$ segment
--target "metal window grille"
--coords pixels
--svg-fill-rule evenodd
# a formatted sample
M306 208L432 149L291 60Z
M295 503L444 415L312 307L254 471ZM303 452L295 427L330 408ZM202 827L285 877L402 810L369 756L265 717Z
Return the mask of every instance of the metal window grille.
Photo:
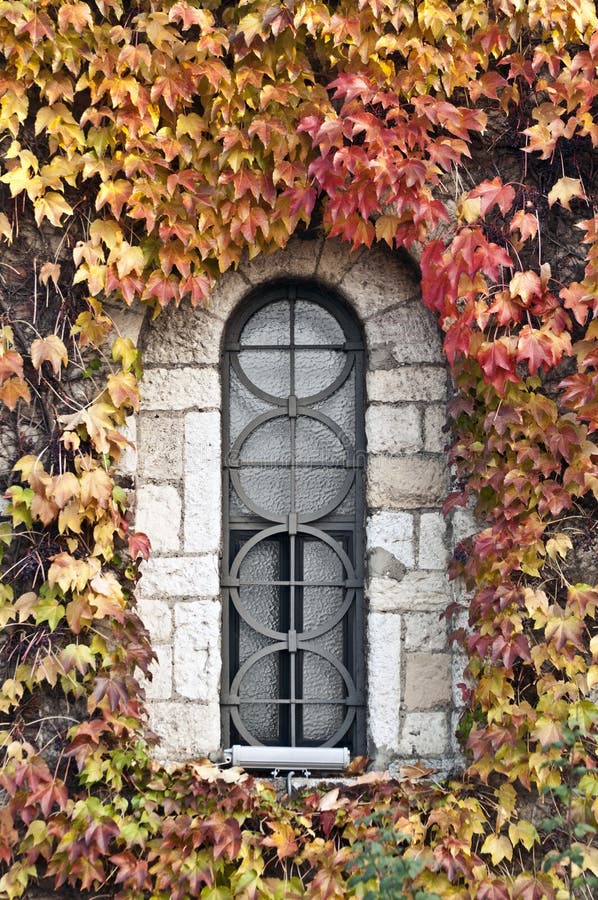
M360 327L339 299L307 283L284 282L252 295L229 325L224 350L224 490L225 540L223 554L223 669L222 708L224 745L348 746L354 754L365 751L363 578L364 350Z

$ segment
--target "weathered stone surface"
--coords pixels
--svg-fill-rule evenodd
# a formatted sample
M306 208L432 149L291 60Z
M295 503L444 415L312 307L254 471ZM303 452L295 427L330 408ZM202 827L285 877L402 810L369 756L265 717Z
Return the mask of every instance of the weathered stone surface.
M373 577L369 579L366 592L371 608L376 611L382 612L404 611L402 612L444 610L451 599L450 586L444 574L416 571L406 572L401 582L388 578Z
M447 644L448 630L446 618L440 618L440 611L429 612L418 611L404 615L405 629L405 651L434 651L446 649Z
M407 756L429 758L441 757L450 751L449 732L446 712L432 711L430 712L410 712L405 715L401 730L401 737L399 745L399 752Z
M395 305L418 296L420 287L410 268L405 265L405 260L382 245L377 245L369 251L362 254L356 264L351 267L342 278L339 285L342 291L351 297L352 304L362 319L366 320Z
M213 597L219 593L218 558L216 554L207 554L200 556L178 557L162 557L154 556L142 566L142 578L139 583L140 595L143 598L168 595L172 597L199 596Z
M364 252L363 247L353 251L349 244L338 239L326 239L323 244L316 270L317 277L330 284L337 284L352 267L356 265Z
M141 384L142 398L142 409L147 410L157 409L172 410L199 408L220 408L221 402L219 371L213 367L199 368L183 367L173 369L159 368L146 370Z
M140 414L138 421L138 473L140 477L153 479L157 481L175 481L181 479L183 472L183 421L179 416L164 412L146 412Z
M293 277L310 277L315 273L322 242L321 238L304 240L296 236L290 240L286 248L271 254L262 253L250 261L243 264L242 268L243 274L252 284L256 285L268 280Z
M239 273L233 270L230 270L223 275L219 279L208 302L209 308L217 316L225 321L227 320L232 312L241 301L246 294L251 290L251 283Z
M170 761L204 757L220 748L220 717L219 706L217 702L204 705L197 702L168 700L151 702L148 706L151 729L161 737L161 743L155 752L156 758Z
M368 518L366 528L367 546L370 550L375 547L381 547L393 554L397 559L410 569L414 566L413 538L413 516L408 513L389 511L382 511L374 514Z
M368 646L369 728L372 742L377 751L383 748L394 748L397 744L399 729L399 713L401 698L400 662L401 630L401 616L375 613L370 613L368 620Z
M368 320L366 330L368 349L385 348L389 349L398 364L441 361L441 341L436 323L432 315L421 303L415 304L410 303L394 308Z
M153 322L149 325L145 337L143 355L145 366L157 366L175 361L180 365L197 364L218 364L219 360L221 338L224 327L224 321L215 315L211 308L199 307L193 308L186 304L178 308L170 306L160 314L159 323Z
M446 521L442 513L422 513L420 517L419 530L419 543L418 566L422 569L438 569L445 570L448 562L448 550L446 545L447 535L447 528Z
M137 455L137 417L133 416L128 416L123 427L119 430L130 444L123 449L116 468L117 473L122 476L134 477L137 471L138 464Z
M185 550L189 552L211 552L219 549L221 540L221 438L220 413L216 412L192 412L185 416L185 511L184 532Z
M147 700L157 700L168 699L172 694L172 647L169 645L158 645L153 648L157 656L157 660L152 663L150 668L152 675L152 680L144 680L143 683L146 693Z
M455 545L474 534L479 530L480 526L476 523L473 511L466 508L455 507L452 513L453 541Z
M405 667L406 671L405 686L405 705L408 710L421 709L429 709L442 705L447 705L451 699L450 660L450 655L441 653L412 652L405 655Z
M368 400L390 403L408 401L436 401L445 399L447 388L447 372L442 366L418 365L389 368L385 366L377 366L375 371L367 372L366 384Z
M139 615L149 632L151 640L155 642L165 642L170 640L172 635L172 610L166 601L155 598L142 599L138 601L138 609Z
M431 452L445 452L446 448L450 441L449 435L443 430L446 424L447 416L445 404L441 405L431 405L426 408L424 414L424 449Z
M180 696L206 703L218 699L221 664L220 639L220 604L216 601L199 600L185 603L178 603L175 608L174 673L175 690Z
M150 537L153 553L177 551L180 547L181 500L178 492L174 486L149 484L140 486L137 492L137 503L135 519L135 529L145 533Z
M419 408L414 404L407 404L396 407L385 404L381 405L370 405L366 412L366 433L368 445L368 450L372 453L385 453L392 454L417 452L422 448L423 442Z
M119 337L128 338L136 345L139 343L139 337L143 326L150 314L148 307L138 304L128 307L122 303L107 303L104 307L105 313L110 317L114 324L114 329L110 336L114 340Z
M376 576L387 577L396 580L400 580L404 577L406 570L405 565L398 560L393 554L381 547L376 547L368 553L368 570L371 576Z
M447 470L443 458L427 458L419 456L412 456L400 458L393 458L385 456L374 456L369 459L367 470L367 500L370 507L378 509L413 509L440 506L445 496L447 488Z

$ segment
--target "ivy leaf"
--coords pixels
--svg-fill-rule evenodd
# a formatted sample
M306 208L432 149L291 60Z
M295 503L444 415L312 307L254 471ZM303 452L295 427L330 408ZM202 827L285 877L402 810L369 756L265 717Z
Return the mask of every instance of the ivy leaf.
M68 365L68 352L62 340L55 334L50 334L42 339L35 339L31 345L31 358L34 368L39 371L44 362L49 362L53 370L55 376L59 377L61 370L61 365L65 367Z
M548 193L548 201L551 208L557 201L565 208L570 211L570 199L577 198L587 199L585 193L581 180L564 176L558 180Z
M130 557L134 560L140 556L145 560L149 559L151 548L151 542L147 535L141 532L136 532L128 537L128 550Z
M275 848L277 856L279 860L292 856L298 851L298 845L296 839L295 833L291 825L285 822L270 822L269 825L273 833L262 839L261 845Z
M491 855L492 864L496 866L504 859L511 860L513 855L513 848L510 840L506 835L490 834L485 840L481 848L481 852Z

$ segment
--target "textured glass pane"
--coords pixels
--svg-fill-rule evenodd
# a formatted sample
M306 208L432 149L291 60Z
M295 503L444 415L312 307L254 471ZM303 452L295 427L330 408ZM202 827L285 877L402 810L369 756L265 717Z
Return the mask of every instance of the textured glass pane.
M272 639L261 634L250 627L242 618L239 623L239 667L244 664L250 656L272 643Z
M241 486L246 492L249 500L272 515L283 515L289 512L290 506L290 497L291 475L290 468L262 468L254 466L247 466L239 470Z
M279 587L266 585L251 585L246 582L265 582L279 580L280 564L280 544L270 541L260 541L245 557L239 569L239 594L242 607L263 626L278 631L280 627L280 614Z
M290 459L290 423L288 418L276 418L267 421L256 428L248 437L241 448L240 455L241 462L274 462L287 463Z
M248 507L241 501L232 484L229 485L229 508L231 516L251 516L252 514Z
M329 739L341 726L346 713L345 707L341 705L318 705L304 704L303 709L303 737L305 741L322 743Z
M353 369L342 385L332 396L314 404L314 409L321 411L339 425L350 442L353 442L353 437L355 433L355 373Z
M346 593L342 587L320 586L318 587L304 587L303 592L303 632L308 632L322 625L332 618L341 607ZM326 574L324 573L319 577L326 578Z
M319 540L306 540L303 544L303 569L304 575L303 580L317 585L320 581L342 581L345 576L343 563L337 553L327 544Z
M355 484L353 483L340 505L336 507L332 513L346 515L353 514L355 511Z
M346 360L346 354L341 351L323 350L298 350L295 354L295 392L298 397L306 397L316 394L330 386L342 371Z
M244 345L288 345L290 341L290 305L288 301L278 301L261 308L249 319L242 331L240 341Z
M338 436L326 425L317 420L304 416L298 416L296 430L296 457L298 462L318 463L322 466L333 464L344 464L346 460L346 453Z
M316 344L320 345L344 343L345 337L340 325L334 317L319 305L311 302L299 300L295 305L295 344Z
M301 662L303 690L303 700L338 700L345 697L345 682L339 671L325 658L314 652L305 651L301 654L302 658ZM328 641L321 638L313 642L314 646L318 643L327 650L333 641L333 636L329 636ZM334 631L342 630L339 624Z
M262 413L272 409L271 405L255 396L240 382L235 373L231 371L230 378L230 434L231 444L235 440L243 429L255 418Z
M288 397L290 390L290 357L288 351L280 350L245 350L238 353L239 362L247 378L258 388L267 393L277 397Z
M337 496L347 476L346 469L318 468L304 468L296 470L296 505L298 511L308 513L313 512L325 506Z
M279 698L280 684L280 674L281 656L280 652L275 651L256 661L245 674L240 685L239 694L241 700L250 699L270 700Z
M274 705L261 705L245 703L240 705L240 715L242 720L251 733L254 739L261 743L270 744L279 742L279 732L280 734L279 719L280 711L278 706Z

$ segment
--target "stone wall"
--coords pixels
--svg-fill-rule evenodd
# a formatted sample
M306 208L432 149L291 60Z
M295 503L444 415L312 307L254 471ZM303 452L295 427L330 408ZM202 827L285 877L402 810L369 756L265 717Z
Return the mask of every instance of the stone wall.
M419 758L446 769L457 754L452 736L460 698L454 682L460 679L461 659L454 657L448 641L449 624L441 616L452 596L445 573L454 531L439 511L448 487L444 432L447 374L441 358L441 343L435 323L421 303L414 265L381 248L353 253L343 244L332 241L294 239L286 250L259 258L222 277L209 309L168 310L155 322L145 324L142 339L144 353L143 406L137 422L137 527L150 535L154 549L140 584L140 609L151 633L158 658L152 683L147 688L153 727L162 737L161 756L170 760L207 754L220 749L219 691L220 653L219 552L221 543L220 348L224 328L231 311L255 285L280 277L307 277L335 288L355 310L363 325L367 346L367 517L368 578L366 583L369 750L377 766ZM462 511L460 532L469 525Z

